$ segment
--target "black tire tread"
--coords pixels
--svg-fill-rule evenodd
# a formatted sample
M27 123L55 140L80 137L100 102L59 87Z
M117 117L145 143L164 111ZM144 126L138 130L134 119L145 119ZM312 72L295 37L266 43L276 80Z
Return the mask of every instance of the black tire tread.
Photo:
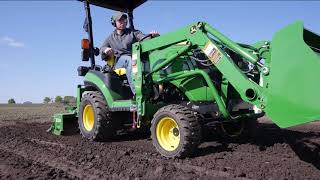
M155 114L153 119L151 123L151 133L155 136L155 125L158 116L159 118L162 114L170 112L170 113L175 115L176 119L180 122L181 127L179 127L180 131L184 131L183 132L184 137L181 139L184 139L182 146L179 151L175 154L171 156L166 155L162 154L163 155L170 158L175 157L179 158L183 158L191 155L198 146L200 144L201 138L201 128L196 115L194 114L195 112L184 106L175 104L165 106L159 109ZM157 149L161 148L156 139L156 137L153 138L153 144Z
M103 96L100 92L96 91L91 91L89 92L84 94L82 98L82 101L86 99L87 99L92 102L95 107L94 106L95 113L98 117L95 117L95 124L94 131L89 137L84 133L82 132L80 124L82 122L79 122L79 128L82 136L90 140L97 141L104 141L110 139L114 134L114 129L112 121L111 112L109 112L106 103Z

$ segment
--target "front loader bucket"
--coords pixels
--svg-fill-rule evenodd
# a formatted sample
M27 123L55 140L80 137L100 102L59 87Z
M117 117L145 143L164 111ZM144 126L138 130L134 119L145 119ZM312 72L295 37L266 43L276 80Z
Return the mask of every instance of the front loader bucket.
M267 92L266 107L265 112L279 127L284 128L309 122L316 120L320 120L320 37L304 28L302 22L296 22L281 30L275 34L271 42L271 61L266 63L270 64L270 70L269 74L266 78L265 91Z

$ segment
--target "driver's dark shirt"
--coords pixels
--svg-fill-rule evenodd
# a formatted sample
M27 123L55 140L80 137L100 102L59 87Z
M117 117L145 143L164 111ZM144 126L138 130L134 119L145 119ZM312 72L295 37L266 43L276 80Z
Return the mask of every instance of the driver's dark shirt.
M113 31L106 39L100 49L100 54L102 54L105 50L107 47L112 48L116 56L125 55L131 55L132 51L132 44L138 41L144 37L145 36L147 36L141 32L142 31L136 30L132 31L131 29L127 28L123 31L125 32L121 35L117 34L116 30Z

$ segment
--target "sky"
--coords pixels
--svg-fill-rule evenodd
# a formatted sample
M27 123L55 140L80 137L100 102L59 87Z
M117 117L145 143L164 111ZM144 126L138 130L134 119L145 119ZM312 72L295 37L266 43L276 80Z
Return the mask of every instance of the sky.
M7 103L8 99L14 98L18 104L29 100L34 103L41 103L46 96L53 98L58 95L63 96L76 96L76 90L77 84L83 84L83 77L77 76L77 67L81 65L89 66L89 62L81 62L80 40L88 36L82 29L85 15L83 3L76 1L0 1L0 55L0 103ZM320 10L320 2L312 1L232 1L159 1L149 1L137 8L134 12L134 21L135 27L145 33L155 30L162 34L168 33L197 21L205 21L236 42L251 43L262 40L271 40L273 34L285 26L298 20L303 21L306 28L320 35ZM110 22L113 11L99 7L91 6L94 32L94 46L100 47L105 38L114 30ZM103 65L100 57L96 57L96 64Z

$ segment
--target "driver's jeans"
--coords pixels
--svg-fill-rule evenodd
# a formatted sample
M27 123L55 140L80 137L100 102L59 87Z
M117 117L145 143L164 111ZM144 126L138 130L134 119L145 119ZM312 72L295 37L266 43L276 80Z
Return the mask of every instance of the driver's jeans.
M133 94L135 95L135 89L132 78L132 61L131 56L126 55L122 55L119 57L118 58L114 68L116 69L119 68L125 68L126 70L126 74L128 81L130 87Z

